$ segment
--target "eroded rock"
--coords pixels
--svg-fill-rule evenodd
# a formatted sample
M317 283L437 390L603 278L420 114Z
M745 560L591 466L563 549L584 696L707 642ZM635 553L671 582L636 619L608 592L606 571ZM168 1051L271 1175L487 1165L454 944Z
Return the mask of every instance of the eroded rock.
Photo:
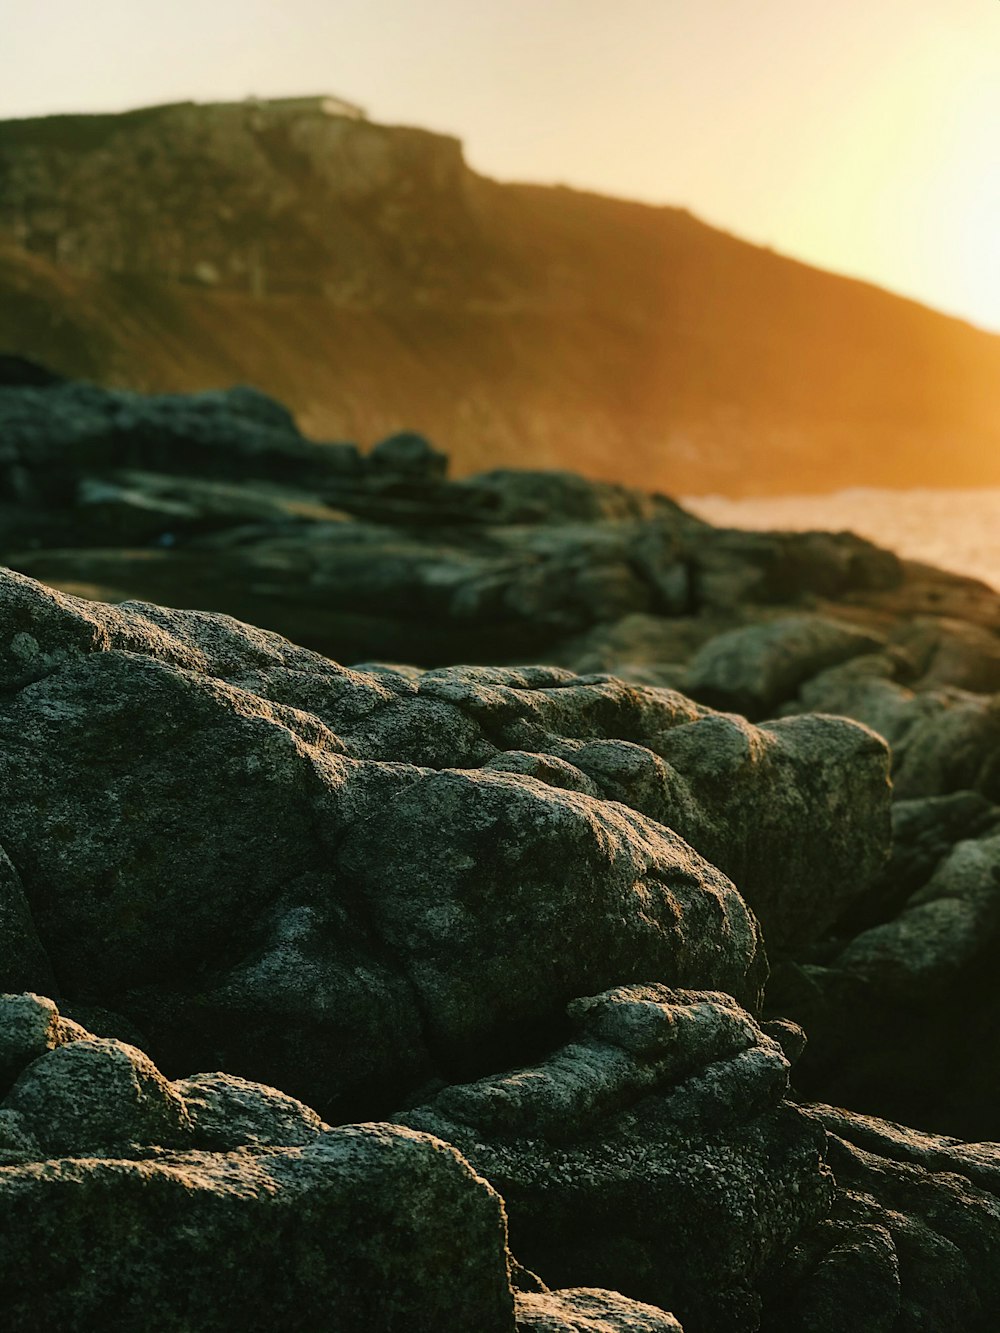
M121 1042L87 1036L50 1051L34 1060L21 1074L3 1101L4 1108L18 1113L48 1156L84 1155L123 1144L180 1146L190 1134L191 1122L183 1100L142 1052Z
M764 1330L807 1329L825 1333L849 1327L863 1333L913 1333L926 1329L980 1333L995 1327L1000 1301L997 1260L1000 1234L996 1145L965 1145L831 1108L812 1107L828 1129L830 1159L839 1187L832 1214L795 1246L788 1259L776 1265L766 1280Z
M783 1253L801 1229L823 1217L832 1196L832 1182L822 1162L824 1136L820 1127L783 1099L789 1065L780 1049L729 996L648 985L620 988L570 1005L575 1040L536 1065L442 1091L432 1102L402 1114L403 1122L448 1138L503 1195L509 1215L512 1248L529 1268L555 1288L592 1282L676 1313L688 1329L751 1330L758 1326L755 1278L769 1255Z
M778 941L812 935L870 880L884 858L888 802L884 748L867 731L848 723L794 717L762 729L708 711L677 694L549 667L356 672L226 617L140 605L95 606L8 574L3 583L7 696L0 717L4 790L0 839L19 875L34 925L64 996L104 1006L138 1027L169 1074L210 1067L283 1087L333 1116L367 1114L443 1069L467 1077L511 1058L509 1039L531 1017L543 1042L559 1032L564 1006L573 996L646 979L724 989L752 1008L758 1003L765 967L758 928L740 891Z
M27 1066L40 1057L69 1041L77 1040L88 1035L83 1028L63 1017L54 1002L46 997L30 993L14 994L0 994L0 1090L7 1088Z
M261 1148L230 1153L172 1153L143 1160L78 1158L0 1168L0 1215L6 1240L0 1255L0 1290L8 1328L21 1333L44 1326L83 1333L97 1326L123 1333L142 1326L187 1333L310 1326L338 1333L436 1333L441 1329L513 1333L513 1300L508 1283L503 1210L500 1200L452 1148L428 1136L390 1125L366 1125L327 1130L302 1148Z
M795 697L801 684L823 671L855 656L878 650L880 639L847 624L816 615L781 618L729 631L713 638L696 653L683 676L683 687L696 698L712 706L758 719L772 715L780 704Z

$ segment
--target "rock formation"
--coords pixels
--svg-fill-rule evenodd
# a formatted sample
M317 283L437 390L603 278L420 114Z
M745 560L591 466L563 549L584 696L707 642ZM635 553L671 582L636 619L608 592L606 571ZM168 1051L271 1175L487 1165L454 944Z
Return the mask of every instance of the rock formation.
M0 1206L5 1241L0 1258L0 1291L9 1328L224 1329L324 1328L340 1330L478 1328L490 1333L514 1329L502 1202L452 1148L429 1136L386 1123L329 1128L310 1110L276 1090L223 1074L199 1075L171 1085L140 1050L62 1022L52 1001L27 994L0 997L0 1036L4 1059L0 1129Z
M999 1321L1000 1168L993 962L1000 937L1000 809L995 765L1000 603L987 587L904 563L849 534L744 534L712 530L664 499L559 474L496 474L448 483L441 454L420 436L395 436L370 454L306 442L280 406L249 392L159 400L62 383L10 362L0 400L5 558L0 587L0 1294L11 1331L262 1329L575 1333L993 1330ZM313 649L221 613L111 595L169 588L181 604L193 570L275 624L314 620ZM32 578L38 573L111 600L78 597Z
M553 660L568 640L629 615L697 619L703 637L712 617L729 619L737 607L892 587L901 579L897 559L850 535L717 533L666 499L561 473L494 472L456 483L443 480L441 454L416 436L392 437L365 455L349 444L317 444L304 438L283 406L248 388L193 396L145 396L82 385L28 383L0 388L0 553L7 564L50 582L113 600L131 596L176 605L200 604L276 630L341 661L386 660L433 665Z
M72 997L122 1012L150 1037L158 1060L212 1063L278 1084L328 1110L367 1107L373 1091L398 1095L436 1069L488 1068L527 1022L541 1033L558 1027L567 1001L614 985L649 980L719 989L754 1008L767 975L758 924L726 874L742 878L748 901L781 938L811 939L880 871L888 839L887 753L872 733L852 723L796 717L764 729L703 709L671 691L573 675L559 668L354 671L226 618L136 604L111 607L65 597L11 572L2 581L5 639L0 671L8 702L0 723L4 809L0 841L10 860L8 890L17 970L6 984L50 985L53 974ZM819 885L827 904L817 911L805 885ZM308 1032L287 1020L308 1010ZM799 818L811 825L808 843L796 833Z

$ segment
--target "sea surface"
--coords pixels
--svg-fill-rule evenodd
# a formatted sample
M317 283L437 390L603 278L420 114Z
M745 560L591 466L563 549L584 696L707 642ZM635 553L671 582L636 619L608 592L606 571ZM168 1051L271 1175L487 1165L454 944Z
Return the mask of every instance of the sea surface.
M981 579L1000 591L1000 489L927 489L895 490L875 488L855 488L828 494L741 499L736 500L714 495L684 498L684 506L715 525L754 529L801 530L851 530L907 558L918 560Z

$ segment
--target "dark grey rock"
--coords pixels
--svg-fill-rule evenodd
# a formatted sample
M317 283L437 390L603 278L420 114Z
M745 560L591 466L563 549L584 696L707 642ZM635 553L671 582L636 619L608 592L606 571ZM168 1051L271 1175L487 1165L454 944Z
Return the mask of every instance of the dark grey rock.
M836 958L834 966L873 982L879 994L890 1000L923 1000L944 995L983 958L993 954L1000 936L1000 832L989 837L959 841L921 889L914 893L897 917L859 933Z
M434 448L425 437L415 432L400 432L384 439L374 446L368 457L371 464L376 470L394 473L401 476L434 479L444 478L447 468L447 456Z
M570 1043L533 1066L446 1089L426 1105L402 1114L402 1122L449 1138L505 1197L514 1252L549 1285L566 1288L589 1281L678 1314L686 1328L711 1330L752 1330L758 1325L754 1280L769 1256L783 1254L801 1230L825 1216L833 1186L822 1160L823 1134L817 1125L783 1100L789 1065L778 1047L729 996L648 985L628 987L574 1002L568 1010L575 1033Z
M45 1050L28 1064L0 1107L0 1289L7 1327L17 1333L40 1327L85 1331L93 1327L194 1330L315 1326L337 1330L464 1329L514 1329L502 1202L451 1147L391 1124L333 1130L308 1108L277 1090L221 1073L197 1074L170 1084L141 1051L113 1040L97 1038L62 1023L54 1003L29 994L0 999L0 1034L9 1052L19 1040L22 1058L64 1036L68 1043ZM38 1267L27 1261L38 1250Z
M281 1086L331 1116L366 1114L430 1076L436 1061L458 1059L469 1073L507 1059L507 1037L531 1014L543 1033L574 995L647 978L726 989L753 1008L765 973L757 928L733 885L694 851L727 868L779 940L815 934L846 899L860 895L883 859L888 796L884 751L869 732L847 723L796 717L762 730L710 712L675 694L551 667L360 673L224 617L132 604L109 608L60 596L14 574L3 581L6 636L0 646L9 692L0 716L6 801L0 831L65 997L105 1006L135 1025L169 1074L206 1066Z
M802 615L782 618L729 631L710 640L695 655L683 676L683 687L692 696L712 706L758 719L773 715L778 705L795 696L801 684L815 675L850 658L878 650L881 640L848 624L823 617Z
M534 778L554 787L575 791L600 799L602 794L594 782L577 766L555 756L514 750L501 752L489 760L483 767L489 771L517 773Z
M498 748L550 754L566 760L592 780L606 799L620 801L675 830L735 881L764 925L768 938L778 946L814 939L865 891L882 867L889 840L888 756L884 743L871 732L828 718L784 719L761 728L698 706L673 691L628 685L604 676L577 678L551 668L530 676L522 669L466 668L427 672L419 681L420 694L447 702L471 715ZM806 822L811 830L808 841L799 835Z
M0 847L0 992L36 989L46 991L54 989L54 979L49 961L40 940L17 872L4 851Z
M174 1082L173 1090L182 1100L192 1126L192 1135L197 1146L218 1151L228 1151L244 1145L263 1146L299 1146L313 1142L326 1127L315 1112L281 1091L221 1072L195 1074Z
M484 1033L503 1034L530 1020L541 1028L555 1022L573 992L658 975L679 986L711 973L718 985L754 1005L763 974L756 923L731 885L675 835L626 808L506 773L442 772L421 779L348 834L339 857L382 935L395 951L405 951L433 1044L480 1058Z
M708 622L742 620L753 606L809 610L818 598L880 597L905 582L896 558L848 534L739 534L714 530L665 497L565 473L498 471L452 483L443 480L447 459L423 437L406 431L381 442L364 456L351 444L321 444L304 438L283 406L247 388L190 395L140 395L80 383L46 387L0 387L0 525L6 533L2 561L65 588L105 599L200 605L272 627L341 661L379 658L433 665L464 660L517 662L539 657L569 661L581 636L623 620L682 621L698 626L698 643ZM641 657L612 658L599 664L646 683L675 685L686 653L650 658L653 643L644 642ZM594 653L583 653L581 665L592 671Z
M0 1252L0 1297L10 1333L49 1328L85 1333L98 1326L113 1333L131 1333L139 1326L174 1333L320 1328L335 1333L436 1333L443 1328L470 1333L513 1333L502 1202L450 1146L397 1126L371 1124L326 1131L301 1148L254 1148L231 1153L168 1153L142 1160L77 1158L0 1168L0 1221L6 1241Z
M827 712L853 717L884 736L892 748L894 788L899 799L915 799L942 795L961 790L975 790L993 801L1000 799L1000 708L995 697L949 688L916 692L896 678L902 673L900 658L888 654L861 657L822 673L804 686L794 711Z
M713 628L703 617L654 615L635 613L609 624L600 624L560 647L553 658L581 674L607 673L635 684L654 685L678 688L686 669L685 664L701 645L713 636Z
M819 1105L809 1109L829 1128L829 1158L839 1184L831 1215L802 1237L787 1258L775 1265L764 1281L764 1330L775 1333L797 1328L829 1333L849 1327L861 1333L912 1333L932 1329L948 1333L983 1333L995 1327L1000 1301L998 1254L1000 1250L1000 1203L997 1195L998 1145L964 1145Z
M1000 810L977 792L959 791L943 796L910 800L896 799L892 806L892 851L882 875L839 921L837 931L840 936L852 937L863 930L891 919L915 892L925 884L956 843L989 835L1000 828Z
M54 1002L46 997L31 993L12 994L0 994L0 1092L4 1092L23 1070L35 1060L65 1043L90 1035L81 1027L63 1017Z
M674 750L693 775L694 796L676 771L654 813L692 838L714 831L720 853L737 863L784 866L795 831L776 809L785 800L795 815L824 814L807 854L816 875L837 873L836 849L856 831L873 859L881 860L885 761L867 733L844 723L826 723L815 746L808 718L781 723L782 739L739 731L737 747L704 762L716 718L678 696L547 668L362 674L226 618L139 605L94 608L10 575L6 581L8 699L0 715L6 800L0 833L23 882L34 921L68 998L101 1004L135 1024L169 1074L206 1066L280 1085L331 1115L365 1111L429 1077L435 1061L501 1061L507 1038L530 1014L543 1031L575 993L656 977L680 985L711 984L755 1006L765 971L757 927L733 885L671 831L622 803L649 804L632 771L665 763L639 742ZM585 790L565 790L524 774L524 754L550 754L561 776ZM622 743L632 768L596 763ZM861 891L867 862L854 851L855 891ZM773 758L757 772L746 760L760 750ZM491 766L431 772L418 764ZM804 738L801 761L783 736ZM836 793L854 782L841 816Z
M49 1156L86 1155L126 1144L179 1146L190 1136L191 1122L182 1098L141 1051L120 1042L86 1035L41 1055L21 1073L1 1105L21 1115L28 1129Z
M45 1154L32 1133L24 1116L17 1111L0 1108L0 1167L38 1160Z
M51 387L65 382L63 377L42 364L23 356L9 352L0 354L0 387L5 388L15 387L20 388L26 387L41 388Z
M767 533L715 530L709 540L692 541L689 557L693 605L736 614L743 620L748 605L790 605L816 597L836 599L851 593L891 593L904 581L903 566L896 556L848 532Z
M855 901L861 898L883 867L888 847L890 818L887 747L874 732L846 725L844 720L820 716L783 719L755 728L735 716L715 715L664 733L655 749L680 773L701 804L701 814L692 821L665 816L688 840L737 882L754 908L773 947L785 949L815 940ZM781 844L781 854L773 860L769 850Z
M945 616L925 617L918 616L904 622L893 636L893 642L913 659L913 674L920 690L953 687L978 693L993 694L1000 691L1000 637L992 630L984 626Z
M996 1137L995 1080L1000 1075L991 1034L998 1020L993 964L1000 932L998 889L1000 882L1000 811L975 793L961 792L950 796L898 802L894 811L895 846L892 861L870 894L858 900L825 938L798 962L779 958L768 984L767 1009L792 1016L806 1027L811 1040L795 1075L799 1094L865 1107L874 1113L974 1138Z

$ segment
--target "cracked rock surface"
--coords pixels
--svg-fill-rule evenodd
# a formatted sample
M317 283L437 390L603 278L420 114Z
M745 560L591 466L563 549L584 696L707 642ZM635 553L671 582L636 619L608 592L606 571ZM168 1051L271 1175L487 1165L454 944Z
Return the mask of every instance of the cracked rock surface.
M61 595L9 572L0 578L5 629L0 662L6 689L0 709L0 838L26 906L15 919L43 948L32 986L124 1015L169 1070L211 1066L281 1086L331 1114L363 1114L432 1076L466 1076L508 1060L529 1017L542 1039L560 1030L567 1001L614 985L648 981L722 989L752 1009L758 1004L766 970L758 921L776 920L776 937L814 934L838 905L859 895L885 859L888 807L884 746L853 723L797 717L763 729L698 706L676 693L548 668L464 668L413 675L393 670L350 670L225 617L140 605L102 606ZM816 912L817 884L828 902Z
M403 1122L451 1141L502 1194L507 1207L512 1247L525 1264L561 1285L574 1286L588 1279L680 1313L688 1329L753 1330L760 1315L753 1281L771 1255L784 1252L799 1232L826 1214L834 1191L824 1160L825 1136L819 1124L786 1101L789 1063L780 1047L727 995L634 985L576 1001L569 1008L575 1039L537 1065L442 1091L431 1103L402 1114Z
M302 441L280 410L250 393L195 402L103 399L102 391L65 391L60 440L45 435L45 388L20 401L0 459L0 519L12 488L33 511L70 515L85 555L80 587L177 587L192 571L205 575L216 604L287 611L283 625L316 624L314 643L356 645L353 668L224 615L82 599L0 572L0 1300L12 1332L308 1328L319 1333L991 1333L1000 1323L994 970L1000 937L1000 813L996 769L998 599L980 585L902 564L848 535L718 533L659 498L555 475L501 474L448 484L443 459L419 436L395 437L366 458ZM40 549L24 567L56 572L79 553ZM101 526L120 524L119 546L98 550Z

